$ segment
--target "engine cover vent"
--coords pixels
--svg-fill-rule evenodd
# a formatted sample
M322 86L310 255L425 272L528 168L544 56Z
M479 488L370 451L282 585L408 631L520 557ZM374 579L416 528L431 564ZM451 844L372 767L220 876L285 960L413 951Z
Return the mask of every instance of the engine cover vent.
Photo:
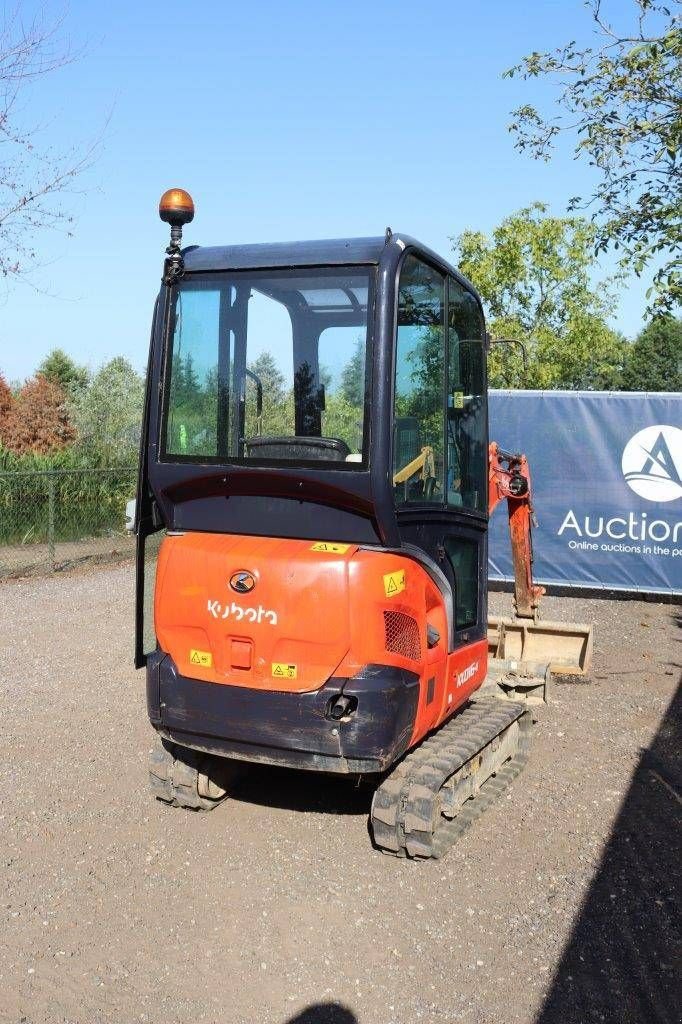
M385 649L390 652L418 662L421 658L421 646L417 621L410 615L395 611L384 611Z

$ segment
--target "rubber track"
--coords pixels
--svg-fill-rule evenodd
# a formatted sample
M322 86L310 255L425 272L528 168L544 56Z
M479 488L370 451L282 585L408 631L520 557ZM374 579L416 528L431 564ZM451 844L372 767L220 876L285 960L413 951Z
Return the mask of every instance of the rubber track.
M187 748L181 748L162 740L150 756L149 776L151 792L158 799L171 805L201 811L212 810L221 800L215 800L200 796L198 789L198 783L201 764L201 754Z
M492 697L471 703L401 761L376 791L372 804L371 823L375 843L384 852L403 857L438 859L443 856L480 815L501 795L520 772L528 758L530 737L531 717L525 705ZM475 796L465 801L454 818L449 820L440 814L440 790L450 777L515 721L519 721L519 739L516 754L483 783Z

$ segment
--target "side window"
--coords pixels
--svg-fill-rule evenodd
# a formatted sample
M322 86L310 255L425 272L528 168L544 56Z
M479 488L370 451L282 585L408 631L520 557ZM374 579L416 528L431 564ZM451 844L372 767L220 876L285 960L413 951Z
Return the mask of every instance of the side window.
M184 456L217 456L217 419L219 384L218 370L220 291L203 287L179 292L175 308L170 385L167 422L166 449L169 454Z
M393 479L396 504L433 502L443 504L445 491L443 409L445 368L444 277L435 269L408 255L404 261L400 277L398 305L393 453Z
M450 506L461 507L483 513L487 512L487 471L484 327L478 304L474 296L453 279L448 278L448 328L449 356L448 379L447 452L447 478L446 482L447 502Z
M478 542L461 536L451 536L445 538L444 544L447 556L451 562L456 581L456 595L455 624L457 630L469 628L476 624L478 615L478 600L479 580L478 575L480 546Z

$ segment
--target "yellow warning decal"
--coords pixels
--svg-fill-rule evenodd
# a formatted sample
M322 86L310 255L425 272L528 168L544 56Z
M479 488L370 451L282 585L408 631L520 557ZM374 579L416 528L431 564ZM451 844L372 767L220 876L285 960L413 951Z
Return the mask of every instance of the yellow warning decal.
M383 576L384 589L387 597L393 597L402 592L406 589L406 570L398 570Z
M210 652L194 649L190 649L190 663L196 665L207 668L212 667L212 655Z
M318 552L339 554L343 554L347 552L350 546L349 544L330 542L316 542L311 546L310 550L314 552Z
M464 409L464 391L455 391L452 393L453 403L453 407L456 409Z
M272 677L276 678L297 679L297 665L293 664L279 663L272 663Z

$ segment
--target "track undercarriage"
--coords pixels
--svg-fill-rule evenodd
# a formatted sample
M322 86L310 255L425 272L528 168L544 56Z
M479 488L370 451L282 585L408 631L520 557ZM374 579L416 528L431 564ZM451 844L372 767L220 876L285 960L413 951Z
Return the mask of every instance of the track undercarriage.
M379 786L372 801L371 824L375 844L384 852L397 856L425 859L442 857L478 817L507 787L519 773L527 760L530 740L531 713L523 703L487 697L469 704L405 757Z
M231 765L228 761L184 747L180 747L165 740L160 740L150 759L149 778L152 795L161 801L177 807L201 811L211 810L227 796L227 788Z
M385 776L375 791L370 812L370 824L375 846L386 854L420 859L441 858L521 771L528 757L532 712L527 703L482 693L399 761ZM171 805L199 811L211 810L228 795L232 762L175 745L163 739L152 755L150 767L151 794Z

